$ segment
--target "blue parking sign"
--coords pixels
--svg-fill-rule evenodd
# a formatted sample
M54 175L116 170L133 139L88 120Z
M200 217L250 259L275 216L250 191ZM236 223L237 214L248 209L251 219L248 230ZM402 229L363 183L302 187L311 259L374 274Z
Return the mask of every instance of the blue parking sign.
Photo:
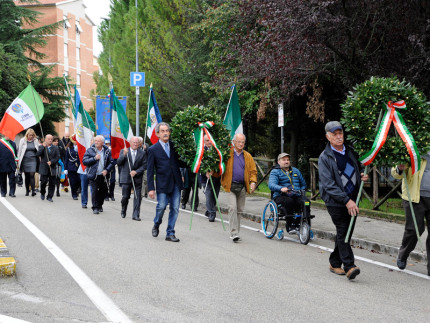
M145 86L145 73L143 72L131 72L130 75L130 86L134 86L143 87Z

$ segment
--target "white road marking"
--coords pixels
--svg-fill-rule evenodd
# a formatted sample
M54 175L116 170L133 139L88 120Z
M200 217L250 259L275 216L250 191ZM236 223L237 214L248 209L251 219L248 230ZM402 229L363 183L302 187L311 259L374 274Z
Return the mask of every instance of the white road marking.
M355 259L372 264L378 266L386 268L390 270L397 271L414 276L428 280L430 280L430 276L412 271L406 269L401 271L397 266L390 265L359 256L355 256ZM333 252L333 249L312 243L308 243L308 246L319 249L329 252ZM261 232L263 230L243 225L240 227L255 232ZM288 237L284 237L284 239L293 242L300 243L299 240ZM194 212L194 214L205 218L207 217L203 214ZM180 209L181 212L191 213L191 211L187 210ZM146 200L148 202L156 204L156 201ZM230 222L224 219L224 223L228 224ZM215 220L221 222L217 217Z
M13 318L8 316L2 315L0 313L0 323L30 323L30 322L18 319Z
M39 229L23 215L4 198L0 196L0 200L9 210L51 253L72 277L94 304L110 322L132 322L121 310L72 260L51 240Z

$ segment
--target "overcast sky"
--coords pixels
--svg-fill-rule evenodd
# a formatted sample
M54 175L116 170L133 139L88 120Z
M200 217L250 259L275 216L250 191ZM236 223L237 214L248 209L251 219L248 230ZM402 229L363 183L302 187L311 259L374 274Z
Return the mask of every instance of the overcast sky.
M98 56L102 50L102 45L98 42L97 35L97 31L98 27L102 21L102 17L108 17L110 9L110 0L84 0L84 4L87 6L86 11L87 14L96 25L93 29L93 51L94 55Z

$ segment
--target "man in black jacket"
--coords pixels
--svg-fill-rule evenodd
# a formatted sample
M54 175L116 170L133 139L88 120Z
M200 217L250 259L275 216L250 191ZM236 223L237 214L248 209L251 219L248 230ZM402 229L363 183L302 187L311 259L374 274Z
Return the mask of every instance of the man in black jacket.
M92 208L94 215L104 211L102 207L105 199L108 193L108 185L106 176L108 172L112 171L113 167L114 167L113 162L109 148L104 144L105 140L103 136L99 135L94 138L94 143L91 147L87 149L83 157L83 163L86 167L86 173L88 177L92 195Z
M48 183L48 188L47 201L53 202L52 198L54 194L55 188L56 178L57 164L60 158L60 153L58 148L52 144L53 140L53 135L47 134L44 141L42 145L40 145L38 150L36 156L40 157L40 162L39 171L41 182L40 187L41 199L45 200L46 186Z
M361 173L361 166L358 160L358 157L351 147L344 145L344 134L341 124L337 121L332 121L327 123L325 127L326 137L329 142L324 150L319 157L318 165L319 173L319 184L320 194L325 203L337 231L334 251L331 254L329 260L330 264L329 268L331 272L340 275L346 275L349 280L353 279L360 273L360 269L354 264L354 255L350 245L345 240L351 217L357 215L359 211L358 207L355 202L358 192L361 180L366 181L368 176ZM353 231L352 227L351 236Z
M122 197L121 204L122 208L121 213L122 218L125 218L132 187L134 190L134 198L132 219L136 221L141 221L140 216L140 208L142 196L142 189L143 175L146 168L146 153L143 149L139 149L139 137L132 137L130 140L130 149L124 148L120 153L117 163L121 167L121 171L119 175L119 180L122 185Z
M7 179L9 179L9 196L15 197L16 182L15 181L15 173L17 166L17 150L15 142L14 142L4 135L4 138L0 140L0 180L1 196L5 197L7 193Z

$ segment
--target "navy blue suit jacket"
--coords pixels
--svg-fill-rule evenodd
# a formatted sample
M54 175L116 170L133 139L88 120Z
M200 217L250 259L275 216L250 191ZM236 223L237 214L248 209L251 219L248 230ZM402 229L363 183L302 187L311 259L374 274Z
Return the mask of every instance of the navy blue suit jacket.
M183 188L183 183L179 167L183 165L179 160L174 147L173 143L169 140L170 154L170 159L167 155L162 146L159 142L148 148L147 171L147 177L148 191L155 190L154 183L154 172L156 175L156 189L157 193L165 193L169 194L173 191L175 184L181 191Z
M2 143L0 143L0 172L6 172L4 173L14 172L16 169L16 163L13 155L9 149ZM12 146L15 152L15 155L17 155L17 150L15 142L8 140L8 141Z

